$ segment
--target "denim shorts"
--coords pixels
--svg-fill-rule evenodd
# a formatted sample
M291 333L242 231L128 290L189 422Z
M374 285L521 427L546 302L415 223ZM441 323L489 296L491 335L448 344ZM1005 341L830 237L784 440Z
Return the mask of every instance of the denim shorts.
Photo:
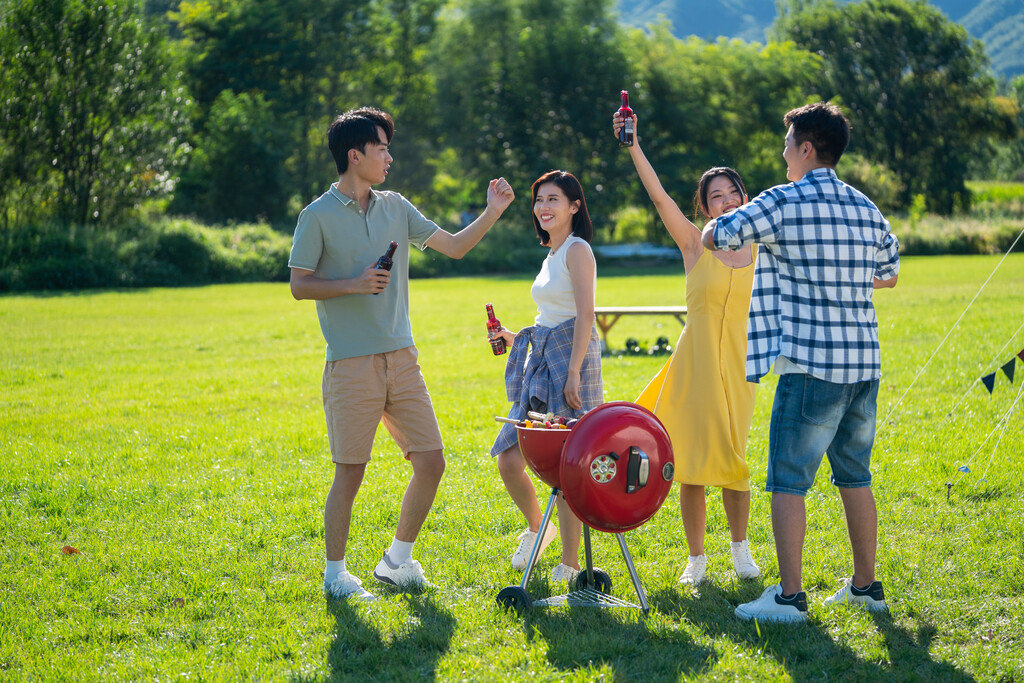
M766 491L804 496L812 486L823 456L827 454L832 470L831 482L839 488L869 487L871 483L870 460L876 426L876 406L879 383L878 379L851 384L838 384L818 379L803 373L780 375L772 409L766 485Z

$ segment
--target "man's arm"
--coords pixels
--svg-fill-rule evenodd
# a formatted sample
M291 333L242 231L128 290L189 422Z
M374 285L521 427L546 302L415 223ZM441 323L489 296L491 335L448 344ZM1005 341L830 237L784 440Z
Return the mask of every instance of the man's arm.
M898 278L898 274L890 278L885 280L881 280L876 277L873 280L873 289L891 288L895 287L897 283Z
M429 247L451 258L460 259L476 245L499 218L514 198L514 192L505 178L493 179L489 184L487 194L487 205L483 213L469 225L457 233L452 234L443 229L437 230L425 241L424 246Z
M351 294L374 294L384 290L389 282L390 274L387 270L375 269L371 263L357 278L331 280L316 277L313 271L295 267L291 267L290 283L291 293L296 300L310 299L315 300L324 300Z
M710 251L719 251L714 242L714 230L717 225L717 221L712 218L705 226L702 232L701 239L703 246Z

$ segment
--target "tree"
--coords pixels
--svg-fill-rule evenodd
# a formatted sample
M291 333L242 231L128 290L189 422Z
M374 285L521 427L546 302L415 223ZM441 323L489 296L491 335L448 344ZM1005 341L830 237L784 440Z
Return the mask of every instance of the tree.
M454 150L454 166L442 170L474 188L498 174L506 176L522 198L535 178L556 167L571 172L581 180L597 227L608 225L607 217L623 196L621 184L612 180L625 173L628 160L619 151L611 130L611 115L618 107L618 92L630 84L622 30L613 19L608 0L568 0L554 4L540 0L462 0L450 6L442 19L438 39L431 62L442 107L438 144ZM521 217L519 224L529 220L529 201L514 204Z
M335 169L324 140L331 117L355 106L372 105L385 108L394 115L403 134L396 139L396 180L426 183L417 174L417 157L424 154L421 133L429 128L429 81L422 66L424 44L431 39L435 11L441 0L215 0L211 2L182 2L173 17L184 37L182 48L188 56L187 79L197 101L194 144L199 154L190 163L189 176L192 181L178 194L177 208L209 205L194 194L222 180L202 173L230 173L226 167L209 166L200 146L213 145L223 149L230 143L216 140L219 131L209 128L213 106L224 91L259 99L267 104L268 125L281 132L276 142L282 146L283 158L268 155L258 173L266 177L282 169L287 201L294 196L300 206L324 190ZM275 194L252 197L262 216L283 215L282 198ZM218 221L222 211L199 213L204 218ZM243 218L232 210L230 218Z
M142 199L169 189L182 147L189 100L179 85L161 33L146 23L137 4L128 0L15 0L6 4L0 18L0 99L4 124L0 134L0 203L7 221L21 222L50 215L66 223L85 224L112 220Z
M832 0L800 0L796 2L780 2L780 14L773 28L774 36L821 55L825 62L816 85L824 99L837 99L846 108L855 129L850 149L885 165L897 174L904 187L902 202L907 207L913 195L924 194L929 209L946 214L969 204L969 194L963 182L975 142L990 137L1005 139L1016 135L1015 115L996 100L993 81L982 45L925 0L868 0L840 5Z

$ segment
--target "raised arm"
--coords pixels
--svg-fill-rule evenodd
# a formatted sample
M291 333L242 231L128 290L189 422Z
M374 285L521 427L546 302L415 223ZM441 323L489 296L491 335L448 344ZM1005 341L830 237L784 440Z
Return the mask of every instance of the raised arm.
M684 260L684 267L687 273L700 257L703 249L700 241L701 235L700 231L686 216L665 190L652 166L641 149L638 131L632 146L628 148L631 159L643 184L663 223L682 253ZM617 112L613 119L613 127L615 134L624 124L622 117ZM637 131L638 119L634 114L634 131Z
M425 245L451 258L460 259L477 244L498 219L514 199L514 193L509 183L503 178L490 180L487 193L487 205L484 211L479 217L458 233L452 234L443 229L437 230L426 240Z
M580 372L589 344L594 323L596 262L588 244L578 242L571 245L566 255L566 262L572 284L576 311L572 345L567 378L563 391L567 405L575 410L581 410L582 404L579 393L581 378Z

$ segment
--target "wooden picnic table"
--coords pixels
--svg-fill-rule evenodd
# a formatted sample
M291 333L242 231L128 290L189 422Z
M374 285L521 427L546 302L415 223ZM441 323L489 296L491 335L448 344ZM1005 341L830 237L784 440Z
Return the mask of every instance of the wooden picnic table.
M602 346L608 350L607 335L610 330L623 315L645 315L649 316L670 315L674 317L685 326L685 317L688 309L684 306L599 306L594 308L596 321L602 336Z

